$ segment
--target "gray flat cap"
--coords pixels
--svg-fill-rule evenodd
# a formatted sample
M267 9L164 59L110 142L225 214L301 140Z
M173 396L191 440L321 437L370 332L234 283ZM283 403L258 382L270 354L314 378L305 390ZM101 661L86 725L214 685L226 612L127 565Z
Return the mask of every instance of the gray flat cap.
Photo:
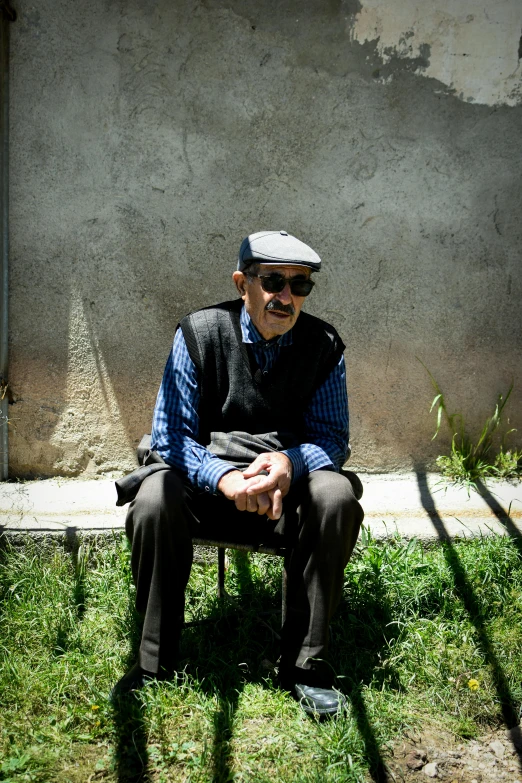
M306 266L315 271L319 271L321 267L321 259L315 251L300 240L284 231L262 231L250 235L243 240L240 248L238 262L238 270L243 271L251 262L258 262L266 264L280 264Z

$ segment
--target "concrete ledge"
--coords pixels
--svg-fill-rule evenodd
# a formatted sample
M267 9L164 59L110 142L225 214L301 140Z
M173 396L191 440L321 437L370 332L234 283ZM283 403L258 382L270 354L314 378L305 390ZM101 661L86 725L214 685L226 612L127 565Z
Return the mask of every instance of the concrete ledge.
M59 532L71 527L80 530L96 531L122 529L125 521L126 509L116 507L116 490L112 479L88 480L49 479L20 483L0 483L0 530L7 532Z
M363 475L364 491L363 504L365 511L365 523L376 537L389 536L396 532L409 537L413 535L426 540L499 534L510 535L522 535L522 482L512 483L504 481L490 481L487 486L481 484L478 491L453 485L443 480L439 474L418 472L405 474Z
M360 474L364 487L363 505L365 512L365 524L376 538L398 535L406 537L416 536L425 540L441 540L447 538L500 534L513 536L522 535L522 484L494 481L480 487L480 493L453 486L442 481L438 474L419 473L402 474ZM82 531L95 533L123 529L127 509L116 507L116 492L113 479L88 480L51 479L22 483L0 483L0 533L52 533Z

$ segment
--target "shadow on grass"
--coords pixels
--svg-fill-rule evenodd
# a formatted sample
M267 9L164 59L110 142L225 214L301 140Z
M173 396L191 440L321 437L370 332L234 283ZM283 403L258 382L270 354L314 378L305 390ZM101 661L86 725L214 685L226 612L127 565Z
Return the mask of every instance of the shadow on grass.
M234 698L227 698L219 695L219 704L218 708L214 714L213 722L214 736L212 754L212 783L226 783L233 779L232 763L231 758L231 742L233 735L234 718L237 707L239 695L239 689Z
M350 699L356 720L359 732L363 740L365 749L365 759L367 763L372 780L376 783L388 783L391 779L388 773L387 768L381 753L380 747L371 724L363 697L360 685L352 681L351 686L347 694Z
M184 654L188 660L186 670L199 681L202 692L215 699L216 707L213 717L212 783L225 783L233 779L231 742L233 738L235 717L240 696L246 682L263 683L267 673L261 667L262 659L277 657L276 636L280 619L272 621L275 633L271 633L265 613L274 602L273 590L266 584L253 578L250 559L247 553L229 549L229 557L233 561L238 594L238 599L224 599L222 604L216 603L213 611L205 618L207 622L185 629L182 642ZM263 621L259 622L258 612L263 612Z
M225 783L233 779L231 753L235 716L240 695L246 682L265 683L267 672L260 669L259 662L263 659L275 661L279 652L280 611L274 610L275 618L264 624L268 607L278 604L272 588L252 578L249 556L242 552L233 551L229 554L234 563L240 605L224 606L225 614L216 615L214 625L205 624L191 631L186 650L189 658L188 673L192 670L200 682L202 690L216 699L217 704L213 722L214 733L212 755L213 760L212 783ZM334 669L339 672L351 672L351 677L343 679L344 688L351 702L358 729L364 744L366 761L374 783L387 783L391 780L361 691L364 685L374 681L382 660L381 652L395 631L395 626L389 626L393 618L385 596L385 589L379 580L379 564L376 563L371 588L365 591L364 603L357 606L357 618L349 613L350 609L345 605L338 614L334 627L334 646L338 655L333 661ZM382 679L388 687L400 687L399 680L392 668L382 669ZM248 611L243 608L249 602Z
M504 526L507 532L513 539L516 547L522 553L522 539L518 529L510 515L510 508L506 511L498 500L493 495L482 481L478 480L476 482L477 491L485 501L497 518L500 523Z
M234 552L230 553L235 565L235 575L239 598L217 602L200 623L187 627L182 633L182 667L199 682L201 691L214 699L216 705L213 717L212 767L212 783L225 783L233 778L231 742L233 738L235 716L240 694L246 682L262 682L263 678L258 665L268 648L273 648L273 635L266 624L258 624L255 610L264 609L273 602L273 596L269 587L252 578L249 559L244 552ZM128 695L115 699L112 705L115 731L115 761L117 780L123 783L144 783L151 779L147 749L147 730L145 718L145 706L139 696ZM141 622L130 596L124 629L131 629L131 650L124 667L129 668L137 658L141 637Z
M8 535L4 531L3 526L0 526L0 620L2 619L4 612L4 601L7 594L8 585L5 576L5 564L7 560L8 554L11 548Z
M422 471L417 471L417 479L422 505L429 516L440 540L445 558L453 573L455 588L465 607L470 619L476 630L484 658L491 670L499 704L504 722L510 731L511 738L518 755L519 765L522 770L522 736L519 724L519 714L506 677L499 661L482 615L480 604L476 597L458 553L438 512L427 482L426 474ZM509 516L481 483L480 488L481 493L511 536L518 537L519 533ZM520 551L520 542L518 538L517 545Z
M86 592L86 583L87 563L89 551L87 543L78 536L77 528L71 526L66 529L65 540L66 549L70 552L72 560L74 572L73 601L78 619L81 620L85 612Z
M70 650L70 636L77 621L81 622L85 613L86 605L86 585L87 563L89 552L87 543L79 536L76 526L66 527L64 543L64 548L71 556L73 570L72 609L74 614L70 617L64 617L57 630L56 641L54 651L55 655L59 656Z
M279 653L280 612L276 608L271 618L269 610L279 606L280 582L253 577L250 557L246 553L231 550L228 555L234 564L234 587L239 597L215 603L205 616L203 623L185 628L182 637L182 668L199 683L201 692L215 701L211 755L212 765L209 780L213 783L228 783L234 776L232 752L237 708L242 691L248 682L268 686L266 660L275 662ZM379 579L379 564L375 562L375 571L370 583L364 587L364 600L356 607L357 617L351 615L349 607L343 606L334 626L334 647L338 653L333 662L335 670L343 674L350 672L350 677L343 680L365 749L365 756L373 782L380 783L391 781L363 696L363 686L381 677L385 687L400 687L394 670L382 666L382 651L395 631L391 609L386 601L385 590ZM146 732L143 709L139 699L127 699L114 705L114 719L117 738L115 752L118 780L123 782L149 781ZM133 650L128 661L129 665L135 660L140 640L139 622L131 605L129 611L133 629Z
M332 624L332 661L335 671L342 675L343 690L351 702L353 713L364 747L364 755L372 780L376 783L387 783L393 779L386 764L364 700L363 687L373 684L376 689L386 688L398 690L402 687L395 669L387 664L383 654L397 632L397 626L393 624L393 615L381 577L381 571L387 550L371 541L365 552L365 560L370 567L359 580L352 581L347 571L348 597L343 602Z
M121 783L145 783L150 779L148 771L147 733L143 702L138 695L129 694L115 698L112 702L112 706L115 734L115 746L114 755L117 779ZM126 619L126 629L130 630L130 651L125 661L125 672L137 661L141 637L141 620L135 609L133 595L130 591Z

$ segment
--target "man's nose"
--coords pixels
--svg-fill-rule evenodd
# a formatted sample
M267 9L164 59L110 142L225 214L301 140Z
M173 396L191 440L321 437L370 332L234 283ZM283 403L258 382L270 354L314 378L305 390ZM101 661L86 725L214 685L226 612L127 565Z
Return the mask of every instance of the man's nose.
M292 295L289 283L287 282L281 292L277 294L277 298L284 304L291 303L292 299Z

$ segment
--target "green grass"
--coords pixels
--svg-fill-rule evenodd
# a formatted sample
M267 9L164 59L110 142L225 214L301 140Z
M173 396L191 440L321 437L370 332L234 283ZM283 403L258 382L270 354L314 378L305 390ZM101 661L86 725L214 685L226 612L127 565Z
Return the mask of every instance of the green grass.
M319 722L304 716L297 704L275 687L272 667L279 653L274 633L255 619L254 610L277 607L280 597L280 559L232 553L226 584L247 611L226 615L216 600L214 567L195 563L187 601L187 619L211 617L214 621L183 632L182 667L177 682L152 685L139 696L112 706L107 697L111 686L133 660L139 631L133 610L128 548L123 539L98 539L71 551L61 542L27 540L23 546L6 546L0 558L0 781L11 781L149 781L342 783L378 779L392 746L406 731L440 725L460 736L472 737L487 727L516 722L522 698L522 561L518 543L508 538L491 538L422 548L416 541L377 543L366 532L346 572L343 602L332 626L332 664L349 702L347 713L335 721ZM279 620L276 615L265 617L276 633ZM472 678L480 684L474 692L467 684Z
M502 426L504 410L513 390L513 382L505 395L499 394L491 416L486 420L482 429L476 438L472 437L467 430L463 415L458 412L450 413L446 403L445 396L435 378L422 361L418 359L428 374L436 394L431 404L430 411L436 410L436 429L432 441L437 437L444 419L452 436L450 453L438 457L436 462L443 476L451 481L477 489L479 484L491 478L510 479L520 479L522 475L522 451L517 449L507 449L505 444L507 437L516 431L513 427L502 433Z

